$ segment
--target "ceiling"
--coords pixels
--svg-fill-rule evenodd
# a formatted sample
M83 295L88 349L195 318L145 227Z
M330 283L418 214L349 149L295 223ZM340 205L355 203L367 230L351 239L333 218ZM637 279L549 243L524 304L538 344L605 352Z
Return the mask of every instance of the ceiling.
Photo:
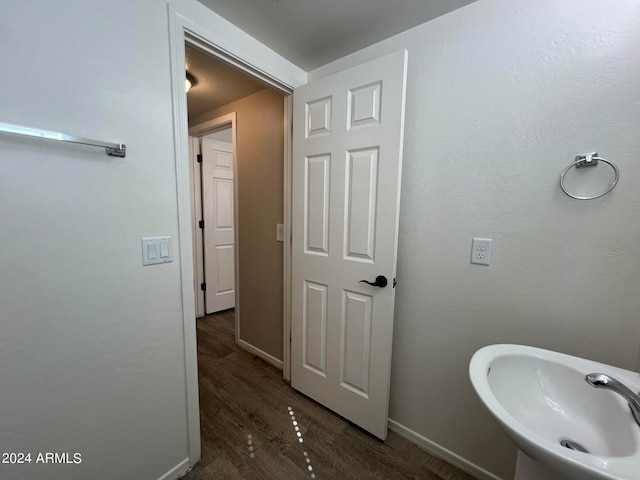
M471 3L476 0L197 0L305 71L310 71L325 64Z
M304 70L309 71L337 59L468 4L477 0L197 0ZM262 90L266 87L249 76L195 48L186 46L186 68L198 80L187 96L189 119Z
M187 94L188 115L190 119L206 112L262 90L266 87L251 77L222 62L215 59L210 55L187 45L185 53L186 59L186 67L190 74L196 79L196 83Z

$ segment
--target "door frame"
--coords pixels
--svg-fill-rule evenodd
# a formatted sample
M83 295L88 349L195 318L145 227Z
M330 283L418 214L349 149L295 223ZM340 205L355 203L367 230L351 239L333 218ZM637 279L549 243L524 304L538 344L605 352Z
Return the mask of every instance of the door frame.
M189 136L190 160L190 194L192 202L192 207L191 211L194 216L192 224L192 239L194 266L194 286L196 318L200 318L206 314L205 309L205 293L201 288L202 283L204 283L204 265L203 234L202 230L197 223L197 219L202 218L202 183L200 167L197 159L200 152L200 138Z
M236 112L232 112L227 114L189 128L189 136L195 137L201 140L204 136L229 127L230 126L232 131L233 185L233 211L234 233L234 273L235 277L234 281L235 295L235 340L237 344L240 338L240 313L239 268L239 259L238 236L239 223L238 200L238 168L237 147Z
M185 44L192 45L247 73L268 86L286 95L285 100L284 171L285 181L284 204L285 216L284 269L283 368L283 377L288 380L290 372L290 320L291 212L291 160L292 98L293 88L306 83L306 73L209 10L205 14L210 16L210 27L206 27L196 20L197 12L185 13L169 3L168 9L173 125L174 159L175 157L179 256L181 280L182 318L184 343L188 441L188 464L194 466L201 458L196 330L195 321L195 294L193 284L193 258L189 151L188 147L189 135L186 95L184 90L185 60Z

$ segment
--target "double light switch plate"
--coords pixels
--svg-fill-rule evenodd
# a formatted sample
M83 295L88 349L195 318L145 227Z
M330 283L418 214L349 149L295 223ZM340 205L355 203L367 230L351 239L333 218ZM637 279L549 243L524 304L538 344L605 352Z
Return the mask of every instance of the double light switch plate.
M167 263L173 261L172 238L171 236L164 236L160 237L148 237L142 238L142 246L143 266L147 265Z

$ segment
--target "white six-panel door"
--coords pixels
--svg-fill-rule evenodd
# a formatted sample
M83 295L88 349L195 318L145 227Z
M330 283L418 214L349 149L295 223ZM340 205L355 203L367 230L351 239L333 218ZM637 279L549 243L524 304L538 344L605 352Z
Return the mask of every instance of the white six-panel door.
M201 145L202 153L202 198L205 227L204 226L205 278L206 284L205 301L207 314L235 307L235 256L234 197L233 158L231 145L227 145L203 136Z
M291 377L292 386L380 438L386 438L394 307L396 262L407 57L406 51L401 51L313 82L294 90L294 105L292 217L292 322ZM374 281L381 274L389 281L386 287L371 286L359 280Z

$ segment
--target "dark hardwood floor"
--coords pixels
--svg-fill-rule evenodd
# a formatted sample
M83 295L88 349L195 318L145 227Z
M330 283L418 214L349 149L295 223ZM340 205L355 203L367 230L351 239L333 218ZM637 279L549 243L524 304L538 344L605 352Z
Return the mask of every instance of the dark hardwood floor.
M201 415L202 460L182 479L194 480L245 479L249 480L294 479L381 479L472 480L471 476L432 456L393 432L389 432L386 442L381 442L308 398L298 393L283 381L281 371L236 346L234 342L234 312L232 310L197 319L200 403Z

